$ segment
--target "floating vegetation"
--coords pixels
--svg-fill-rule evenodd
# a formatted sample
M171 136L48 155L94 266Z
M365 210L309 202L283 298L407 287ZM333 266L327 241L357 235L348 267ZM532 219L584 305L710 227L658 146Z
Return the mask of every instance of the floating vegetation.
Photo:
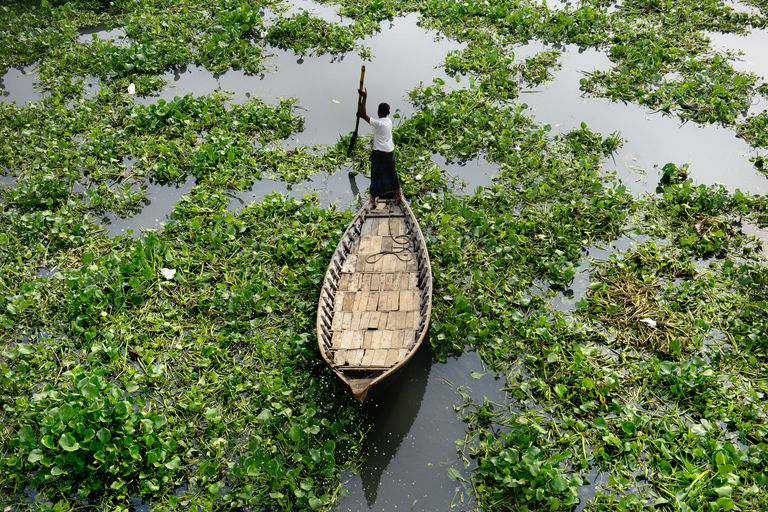
M166 79L192 65L214 72L261 73L274 47L308 59L319 55L371 57L363 43L389 20L408 14L463 45L446 56L442 68L458 85L440 79L412 85L408 115L398 113L394 135L403 188L427 237L434 273L435 301L429 340L434 359L473 349L503 376L504 401L472 400L463 392L456 411L467 427L456 459L467 463L468 499L482 510L760 510L768 508L767 442L768 276L759 239L745 234L742 225L768 226L767 197L694 180L696 169L681 161L660 166L657 194L637 197L603 164L626 142L618 129L599 133L583 122L555 134L516 99L523 87L544 87L559 67L563 46L606 52L614 67L584 75L579 85L586 94L643 105L686 121L724 126L756 148L765 148L766 113L748 113L753 101L767 95L764 80L732 66L735 54L713 51L704 32L762 30L768 23L766 2L753 0L745 13L724 1L588 1L555 10L531 1L466 2L457 0L325 2L347 18L337 23L316 17L305 9L284 17L285 2L232 0L117 0L113 2L47 0L0 5L0 71L34 65L41 98L27 105L0 104L0 477L0 504L15 510L131 509L138 502L156 510L328 510L343 492L342 472L360 466L370 419L366 410L356 407L320 362L313 332L318 290L334 245L353 213L319 205L317 198L292 199L273 193L233 214L232 195L268 178L290 185L334 173L367 174L369 136L347 157L348 133L330 145L286 145L305 126L303 97L267 101L253 96L239 103L223 92L154 100ZM109 238L103 218L129 218L146 206L148 186L190 183L160 229ZM432 160L437 152L447 163L483 159L497 171L491 183L468 195ZM615 240L629 233L654 240L589 261L584 255L593 244ZM571 290L576 280L586 281L575 311L555 311L548 299ZM125 34L119 40L81 37L82 30L99 25ZM534 39L552 48L520 61L514 49ZM451 466L448 477L465 478Z

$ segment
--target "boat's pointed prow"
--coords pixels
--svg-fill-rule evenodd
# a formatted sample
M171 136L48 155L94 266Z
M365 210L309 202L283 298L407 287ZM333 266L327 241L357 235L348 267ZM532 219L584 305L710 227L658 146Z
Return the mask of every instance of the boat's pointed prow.
M364 402L367 395L373 379L359 379L348 382L354 398L361 404Z

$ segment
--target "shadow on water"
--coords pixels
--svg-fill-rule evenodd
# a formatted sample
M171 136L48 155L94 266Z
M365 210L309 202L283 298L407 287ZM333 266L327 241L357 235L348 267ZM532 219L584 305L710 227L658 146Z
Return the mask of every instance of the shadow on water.
M427 347L422 347L412 360L387 388L365 407L373 427L367 438L366 452L368 456L358 474L348 473L343 478L348 496L341 499L334 510L351 512L363 510L382 511L403 510L424 511L447 510L460 502L460 495L464 493L462 507L468 506L468 495L460 482L450 478L448 468L456 470L466 478L468 474L456 455L456 440L465 438L465 426L452 407L460 398L455 389L460 386L471 388L471 396L481 403L484 396L498 403L504 401L503 382L485 370L479 356L472 352L451 359L446 363L432 363Z
M575 45L567 45L561 58L562 69L556 72L553 81L533 90L522 93L519 99L528 104L538 122L551 124L554 133L563 133L579 127L582 122L605 137L616 130L627 141L604 166L608 170L615 170L627 187L635 193L653 192L658 180L659 169L669 162L678 164L689 163L694 182L707 184L722 183L731 190L738 188L754 193L768 193L768 181L756 172L748 157L756 152L730 129L714 125L702 126L691 122L682 124L677 118L651 112L639 105L614 102L608 99L584 96L579 88L579 81L585 73L598 69L605 70L613 65L604 53L593 50L580 51ZM516 49L515 57L520 60L548 48L536 42Z
M438 153L432 153L432 159L437 166L463 182L461 189L462 193L469 194L474 193L478 188L492 186L493 178L498 175L499 165L491 162L481 157L466 161L450 161Z
M340 170L330 175L322 173L314 175L307 181L294 184L268 179L256 180L250 190L239 192L233 192L229 194L232 198L227 208L231 211L238 211L249 204L260 201L268 195L276 193L299 199L307 195L316 195L320 206L326 208L332 205L344 209L351 205L356 208L360 206L360 197L367 197L370 179L362 175L355 175L344 170Z

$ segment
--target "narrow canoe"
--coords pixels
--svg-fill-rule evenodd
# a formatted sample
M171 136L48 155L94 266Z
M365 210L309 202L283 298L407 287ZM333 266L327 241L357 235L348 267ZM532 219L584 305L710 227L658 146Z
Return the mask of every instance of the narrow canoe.
M376 205L368 201L348 226L331 259L323 284L318 305L317 330L320 353L335 374L349 386L355 398L362 403L371 388L404 366L420 346L427 332L432 308L432 278L430 260L422 232L407 202L402 197L389 200L378 200Z

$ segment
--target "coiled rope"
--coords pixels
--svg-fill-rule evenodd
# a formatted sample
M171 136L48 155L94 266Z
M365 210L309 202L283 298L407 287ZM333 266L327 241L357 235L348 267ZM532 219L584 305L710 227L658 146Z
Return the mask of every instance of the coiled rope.
M392 239L393 245L392 250L385 250L366 256L365 261L369 264L373 264L377 262L387 255L393 255L403 262L411 261L414 257L414 253L410 248L410 238L406 235L387 235Z

